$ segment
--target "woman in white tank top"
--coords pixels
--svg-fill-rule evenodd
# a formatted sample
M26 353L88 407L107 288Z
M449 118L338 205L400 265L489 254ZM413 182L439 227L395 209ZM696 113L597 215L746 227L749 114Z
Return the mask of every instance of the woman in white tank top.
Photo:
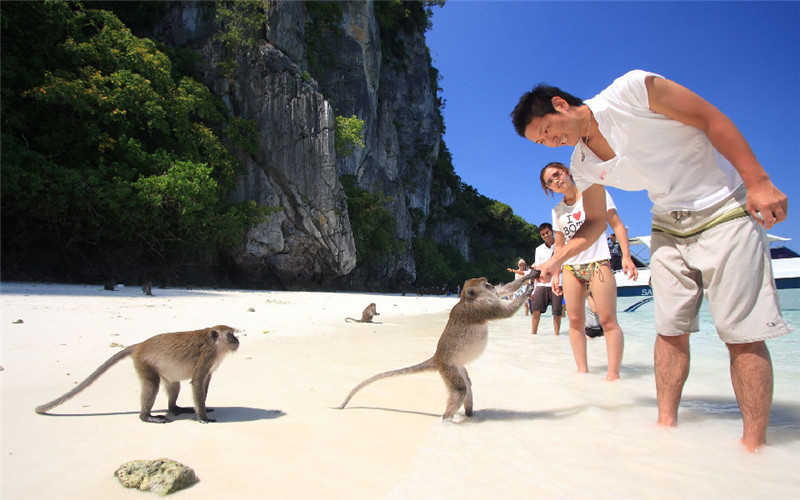
M563 290L569 321L570 342L579 374L588 372L585 326L585 305L587 290L591 291L606 339L608 360L607 380L612 381L618 379L622 359L624 343L623 334L616 317L616 282L609 264L610 254L604 233L591 247L566 261L563 267ZM569 169L561 163L553 162L544 167L540 175L541 186L549 197L552 193L563 194L563 200L552 210L552 221L555 240L555 251L564 246L581 226L585 219L581 194L573 180ZM626 229L619 217L610 195L606 192L607 220L618 236L623 254L623 272L635 278L638 273L631 259Z

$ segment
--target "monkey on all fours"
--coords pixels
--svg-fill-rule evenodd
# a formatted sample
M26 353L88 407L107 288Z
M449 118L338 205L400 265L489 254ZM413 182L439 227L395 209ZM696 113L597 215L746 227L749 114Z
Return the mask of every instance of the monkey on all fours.
M473 411L473 399L471 383L465 365L478 357L485 349L488 339L488 321L511 317L528 299L533 287L528 287L524 293L512 300L502 300L501 297L511 295L530 280L538 278L539 272L535 270L528 275L504 286L495 287L484 278L474 278L465 282L458 302L451 310L448 321L440 338L435 353L431 358L416 365L375 375L356 386L337 409L343 409L354 395L362 388L380 379L425 371L438 370L446 385L449 393L443 419L451 420L463 403L466 416L471 416Z
M193 331L166 333L154 336L140 343L129 346L110 358L98 368L86 379L69 392L50 402L39 406L34 410L40 415L72 398L90 385L101 375L118 362L128 356L132 357L134 365L141 383L141 409L139 417L143 422L160 423L172 422L167 417L150 415L157 395L160 381L164 380L167 390L169 411L174 415L185 413L196 413L199 422L204 423L216 421L207 417L206 398L212 373L219 365L226 354L238 350L240 340L233 334L237 331L229 326L219 325L212 327ZM180 380L191 380L194 404L194 409L177 406L177 400L180 389Z
M362 313L362 317L360 320L353 318L349 317L345 318L346 322L373 323L373 317L379 314L376 309L376 303L370 303L364 310Z

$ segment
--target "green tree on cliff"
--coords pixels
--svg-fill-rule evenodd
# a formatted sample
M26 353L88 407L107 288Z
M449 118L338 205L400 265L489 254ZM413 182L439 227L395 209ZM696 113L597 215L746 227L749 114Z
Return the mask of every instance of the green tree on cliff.
M265 213L252 203L233 204L226 199L239 165L221 139L222 126L228 119L226 108L205 87L191 78L173 76L171 60L152 41L135 37L112 13L61 1L1 3L2 27L2 235L4 260L22 257L32 245L49 245L77 251L94 246L128 244L139 246L159 259L171 252L183 252L209 245L237 245L247 228ZM241 124L231 119L238 134L242 131Z

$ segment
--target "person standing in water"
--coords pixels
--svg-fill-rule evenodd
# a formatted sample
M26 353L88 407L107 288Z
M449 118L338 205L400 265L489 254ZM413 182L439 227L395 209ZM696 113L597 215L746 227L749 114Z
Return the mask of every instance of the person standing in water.
M605 334L608 360L607 380L612 381L619 378L624 346L623 334L616 317L616 283L609 263L610 255L604 231L592 246L565 261L563 267L563 290L569 321L569 338L578 373L588 373L587 346L585 331L585 305L588 290L592 293L596 311ZM554 255L566 245L584 223L586 218L581 195L568 168L561 163L553 162L544 167L540 174L540 181L543 189L548 196L554 193L563 195L563 199L553 208L552 215L555 244ZM630 257L626 229L619 216L610 195L606 192L606 220L625 243L621 244L623 254L623 271L634 280L639 274Z
M507 268L507 271L515 273L515 280L524 278L531 270L527 265L526 261L520 258L518 261L518 269ZM526 301L524 305L525 309L525 316L529 315L530 307L529 301ZM524 293L524 289L521 289L513 294L512 299L517 297L523 293Z
M609 242L608 244L611 257L610 262L612 271L617 271L622 270L622 261L623 255L620 244L617 240L616 234L612 233L609 237Z
M586 102L556 87L542 84L522 96L511 116L518 135L548 147L574 146L570 168L583 198L587 221L572 239L539 268L545 280L556 274L566 260L592 245L606 227L604 184L631 191L646 190L652 202L651 276L656 316L655 369L659 425L677 426L679 401L689 372L689 334L699 330L699 309L705 293L718 334L729 350L732 383L743 419L742 444L751 452L765 443L773 392L773 370L765 340L792 332L780 312L765 230L787 218L788 197L775 186L732 121L698 94L657 74L635 69L619 78L598 95Z
M532 334L537 335L541 316L550 305L553 316L554 334L560 335L561 320L563 315L562 292L559 277L555 276L552 281L557 281L554 286L549 282L536 282L533 294L531 298ZM534 267L549 260L553 253L555 241L551 223L542 223L539 227L539 232L544 242L535 249Z

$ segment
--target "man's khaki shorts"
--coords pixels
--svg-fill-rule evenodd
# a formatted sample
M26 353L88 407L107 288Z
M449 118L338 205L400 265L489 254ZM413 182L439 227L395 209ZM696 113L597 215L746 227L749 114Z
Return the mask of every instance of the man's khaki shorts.
M769 249L765 230L744 209L744 189L740 189L729 198L707 209L654 215L651 245L651 281L655 302L656 332L661 335L670 336L699 331L699 310L704 294L708 300L712 317L719 336L726 343L750 343L784 335L793 331L782 317L772 271Z

